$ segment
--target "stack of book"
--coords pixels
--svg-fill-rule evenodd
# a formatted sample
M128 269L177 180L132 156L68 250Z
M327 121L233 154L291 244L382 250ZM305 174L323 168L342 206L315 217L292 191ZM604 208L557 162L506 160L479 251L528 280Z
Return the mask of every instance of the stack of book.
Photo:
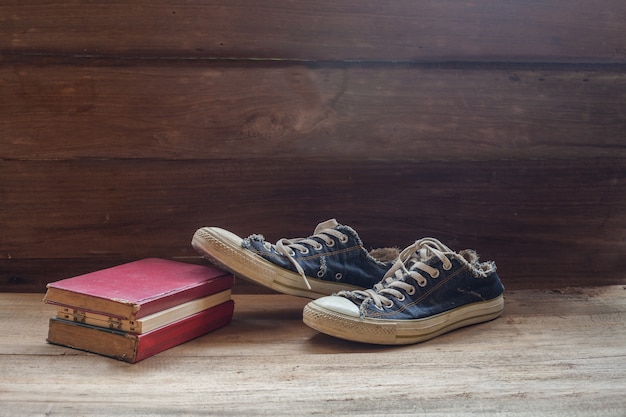
M210 267L154 258L149 258L70 278L48 284L44 302L57 307L57 315L49 320L48 342L54 344L91 352L129 362L134 363L231 323L234 305L230 295L235 278L230 274Z

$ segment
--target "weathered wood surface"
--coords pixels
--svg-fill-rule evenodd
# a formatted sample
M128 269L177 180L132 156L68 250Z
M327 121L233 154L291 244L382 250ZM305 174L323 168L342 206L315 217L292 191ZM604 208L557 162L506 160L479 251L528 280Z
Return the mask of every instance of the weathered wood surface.
M215 224L244 235L260 231L272 239L308 235L317 222L333 217L358 229L368 245L407 245L423 235L433 235L456 247L472 247L498 263L509 288L552 288L564 285L600 285L624 283L626 164L626 2L614 0L466 1L462 0L318 1L146 1L97 3L71 0L55 2L10 0L0 3L0 291L43 291L44 283L149 255L199 262L188 243L195 228Z
M533 69L459 66L437 67L397 64L341 64L233 63L226 62L165 64L133 61L114 66L114 62L81 60L64 65L49 63L34 65L37 61L0 66L0 138L9 146L0 146L0 159L142 158L183 159L313 159L442 160L561 159L626 156L626 72L554 66Z
M153 161L137 160L41 161L17 161L0 163L0 178L14 178L3 186L2 201L13 209L0 212L0 224L4 225L0 249L3 256L0 267L8 270L2 280L15 291L36 281L40 292L44 283L80 273L67 257L79 259L98 258L187 257L197 255L190 245L191 235L201 226L220 226L243 236L262 232L269 240L309 236L317 223L332 217L357 229L368 248L394 246L402 248L425 236L436 236L454 249L475 248L486 258L496 260L505 283L515 288L552 288L563 285L622 284L624 277L617 272L626 269L624 230L626 219L626 169L621 160L575 161L510 161L431 163L401 162L273 161L233 164L229 161ZM65 269L30 271L33 255L38 259L57 259L56 266Z
M238 295L232 325L133 365L94 355L45 343L48 321L54 310L42 303L40 295L0 294L0 403L0 416L33 415L64 416L215 415L278 416L309 415L432 415L482 416L492 414L522 416L623 416L626 404L626 287L567 288L556 291L521 291L507 292L504 316L491 322L462 329L421 344L403 347L381 347L346 342L316 333L301 322L301 310L307 300L280 295Z
M626 62L626 42L624 35L626 4L620 0L534 0L514 1L484 0L476 2L461 0L388 0L384 2L364 0L341 1L273 0L211 1L199 0L180 2L160 0L127 2L119 0L102 3L77 1L4 1L0 5L0 53L49 55L170 57L294 59L299 60L463 61Z

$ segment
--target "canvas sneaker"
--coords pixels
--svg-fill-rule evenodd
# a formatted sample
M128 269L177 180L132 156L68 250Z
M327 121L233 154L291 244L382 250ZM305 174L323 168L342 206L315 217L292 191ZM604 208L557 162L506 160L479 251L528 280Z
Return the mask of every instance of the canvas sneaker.
M304 307L303 318L305 324L325 334L348 340L376 344L395 345L415 343L427 340L461 327L498 318L503 310L503 286L496 272L496 265L492 262L480 262L475 250L465 250L455 253L435 238L423 238L403 250L393 267L388 270L381 281L368 290L342 291L334 295L320 298L310 302Z
M242 238L233 233L218 227L204 227L197 230L192 239L192 247L210 261L233 274L282 293L315 299L343 290L350 290L370 288L379 281L393 264L399 253L398 248L384 248L367 251L356 231L348 226L339 224L334 218L317 225L312 236L305 238L281 239L273 244L265 240L263 235L255 234Z

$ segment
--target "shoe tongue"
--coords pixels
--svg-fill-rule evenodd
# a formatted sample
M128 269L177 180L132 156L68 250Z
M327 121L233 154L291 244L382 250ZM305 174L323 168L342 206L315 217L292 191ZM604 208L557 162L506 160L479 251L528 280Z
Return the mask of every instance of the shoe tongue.
M416 260L422 261L426 260L432 257L433 256L426 248L422 248L415 252L415 257L418 259Z
M425 262L434 256L426 250L428 249L422 248L413 253L405 262L405 264L409 270L413 270L417 268L417 264L420 262Z
M332 229L340 225L334 218L323 222L319 223L315 229L314 234L317 234L324 230L328 229Z

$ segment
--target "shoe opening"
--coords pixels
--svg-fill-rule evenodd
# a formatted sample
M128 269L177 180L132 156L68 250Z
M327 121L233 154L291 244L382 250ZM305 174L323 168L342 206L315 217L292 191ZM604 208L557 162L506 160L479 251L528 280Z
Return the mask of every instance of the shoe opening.
M401 251L397 248L377 248L369 251L369 255L375 259L380 262L388 262L395 261L398 257Z

